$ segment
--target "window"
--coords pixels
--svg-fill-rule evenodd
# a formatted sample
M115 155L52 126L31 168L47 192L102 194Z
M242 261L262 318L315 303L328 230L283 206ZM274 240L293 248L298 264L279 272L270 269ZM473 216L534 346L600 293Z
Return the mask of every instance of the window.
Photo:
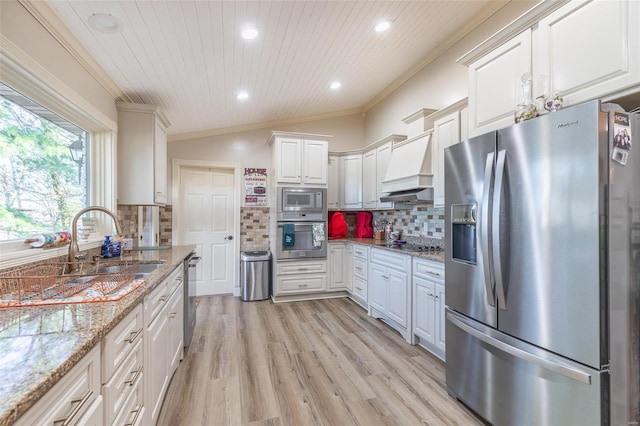
M57 115L0 82L0 197L0 241L23 239L34 233L69 230L75 213L89 204L90 152L89 133Z

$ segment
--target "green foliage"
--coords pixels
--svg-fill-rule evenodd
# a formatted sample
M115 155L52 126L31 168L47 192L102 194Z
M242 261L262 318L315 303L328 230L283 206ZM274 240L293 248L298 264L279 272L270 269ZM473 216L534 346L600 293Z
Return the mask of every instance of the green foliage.
M85 198L83 184L78 182L78 167L71 157L68 145L78 137L51 123L0 97L0 197L0 240L22 238L34 232L70 230L72 215L84 206Z

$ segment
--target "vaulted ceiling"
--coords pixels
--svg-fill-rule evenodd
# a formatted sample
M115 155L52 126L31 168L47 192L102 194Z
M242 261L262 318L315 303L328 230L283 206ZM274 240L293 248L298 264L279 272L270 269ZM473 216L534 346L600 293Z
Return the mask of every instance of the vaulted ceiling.
M468 0L422 0L416 1L340 0L271 1L136 0L118 1L92 0L50 0L49 4L75 36L123 91L125 100L161 106L171 122L170 135L330 114L351 113L370 108L390 90L398 86L446 48L502 6L506 1ZM100 32L91 27L88 19L95 14L109 14L121 21L121 28L114 32ZM244 40L240 35L240 30L250 23L260 31L256 39ZM380 33L374 31L375 26L382 18L392 21L391 29ZM238 100L235 96L240 90L248 91L248 99ZM329 85L336 80L342 83L340 90L331 90Z

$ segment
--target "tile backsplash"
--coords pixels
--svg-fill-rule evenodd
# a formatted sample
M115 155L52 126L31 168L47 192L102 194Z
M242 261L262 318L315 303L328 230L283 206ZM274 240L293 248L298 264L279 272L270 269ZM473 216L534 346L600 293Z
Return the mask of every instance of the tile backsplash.
M260 251L269 249L269 220L270 216L268 207L241 207L240 238L240 251Z
M436 239L440 239L444 238L444 226L445 222L444 211L444 207L436 208L432 206L415 206L410 210L400 210L373 212L373 219L380 221L385 220L392 223L394 230L401 230L403 235L407 237L427 237Z
M118 205L117 214L123 233L123 238L136 238L138 234L137 228L138 226L138 205ZM172 216L173 214L171 205L165 205L163 206L159 206L159 216L160 220L159 227L159 245L172 245Z

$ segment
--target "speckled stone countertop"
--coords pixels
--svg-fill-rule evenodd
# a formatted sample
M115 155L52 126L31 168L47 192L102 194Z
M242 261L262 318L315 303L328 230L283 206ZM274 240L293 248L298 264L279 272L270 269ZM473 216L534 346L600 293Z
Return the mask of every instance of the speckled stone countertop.
M144 297L165 278L194 250L195 246L174 246L168 250L134 251L120 259L144 262L164 262L163 266L159 267L146 278L146 283L118 301L9 308L0 308L0 426L11 425L56 383L114 327L134 308L143 301Z
M351 242L356 244L365 245L372 247L385 249L394 252L424 259L441 263L445 263L445 251L435 252L418 252L404 251L396 247L387 247L384 241L375 240L371 238L339 238L337 239L331 239L327 242Z

